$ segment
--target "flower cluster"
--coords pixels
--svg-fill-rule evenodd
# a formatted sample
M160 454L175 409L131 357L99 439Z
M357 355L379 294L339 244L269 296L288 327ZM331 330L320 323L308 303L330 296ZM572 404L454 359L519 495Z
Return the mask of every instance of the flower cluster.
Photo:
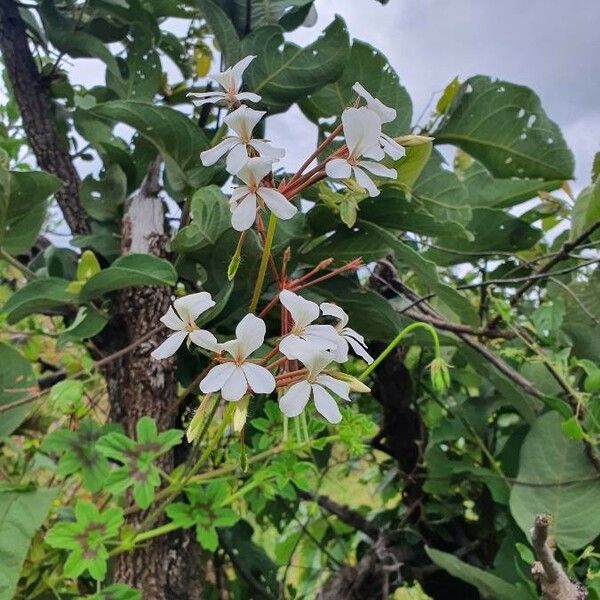
M355 379L336 370L335 365L348 361L350 350L368 363L373 363L363 336L348 326L349 317L341 307L329 302L318 304L296 293L306 285L307 277L330 264L326 261L298 279L287 279L284 265L278 279L279 292L261 312L263 316L278 303L282 309L280 336L269 336L266 346L271 348L260 353L267 335L266 323L254 313L263 282L257 280L254 299L249 312L237 325L234 340L219 342L212 333L199 327L195 322L216 303L206 291L176 299L161 321L174 332L151 354L156 359L169 358L186 341L211 353L212 364L200 383L200 390L207 395L218 393L227 401L236 402L242 414L252 394L270 394L279 389L279 407L288 418L301 415L311 398L317 411L332 424L342 420L337 400L350 401L350 391L366 392L368 388ZM298 211L292 200L305 188L328 177L348 185L351 177L372 197L380 193L372 177L397 178L397 171L379 163L386 156L398 161L404 154L404 148L382 131L382 125L396 119L396 110L386 106L356 82L354 89L367 105L350 107L343 111L340 124L292 177L275 185L273 166L286 155L283 149L275 147L268 140L253 136L254 132L266 112L247 107L243 102L261 102L261 96L241 89L244 72L256 57L248 56L215 77L224 91L212 91L194 95L196 104L223 103L231 110L222 120L229 133L211 148L201 153L202 164L209 166L224 158L226 170L238 180L230 199L232 227L242 233L256 224L261 233L260 211L267 209L276 217L283 220L292 218ZM312 163L319 160L326 147L343 132L344 142L324 160L310 169ZM263 235L263 265L271 258L268 237ZM336 271L356 269L361 263L358 259Z

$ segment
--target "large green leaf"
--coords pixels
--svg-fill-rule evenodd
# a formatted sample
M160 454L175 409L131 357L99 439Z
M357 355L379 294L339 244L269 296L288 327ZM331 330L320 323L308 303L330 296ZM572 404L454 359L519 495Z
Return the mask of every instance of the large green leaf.
M2 307L2 312L6 314L8 324L12 324L29 315L37 313L47 313L75 304L77 296L67 291L67 287L70 282L61 278L50 277L33 280L15 292Z
M324 118L339 117L345 108L351 105L356 97L356 93L351 89L355 82L359 82L374 96L387 105L396 109L398 114L396 120L384 126L384 130L390 135L397 135L407 132L411 124L412 112L412 103L406 89L400 84L398 75L391 67L385 56L371 46L356 39L353 44L342 74L336 81L311 94L301 102L301 108L313 121L318 122Z
M177 279L176 271L168 261L146 254L129 254L119 258L109 267L92 276L85 284L81 290L80 297L82 301L88 301L109 292L130 287L147 286L174 286Z
M206 246L215 244L219 236L230 227L230 212L228 206L228 199L218 186L213 185L198 190L191 199L191 224L180 230L171 243L171 249L176 252L189 252L196 251Z
M561 428L561 417L555 412L549 412L536 419L521 448L519 470L517 479L523 481L523 485L514 485L511 491L510 500L511 513L524 533L529 536L536 514L545 513L552 516L551 533L557 544L564 549L575 550L588 544L600 534L600 513L597 509L600 502L600 480L597 472L587 457L583 443L566 437Z
M349 38L345 23L340 17L336 17L317 40L304 48L284 41L282 28L278 26L266 26L258 29L242 41L242 55L254 54L258 56L246 71L245 79L248 89L262 96L262 102L272 113L285 111L289 106L338 78L346 63L349 50Z
M17 254L27 251L35 243L46 216L48 197L60 188L61 183L58 178L48 173L37 171L22 172L13 170L10 174L10 190L6 214L5 223L0 233L2 237L0 243L9 254Z
M36 380L30 362L13 348L5 344L0 344L0 406L19 400L31 394L31 388L36 386ZM11 434L25 419L29 410L29 406L25 404L1 413L0 422L0 439Z
M483 76L475 76L463 83L441 125L434 134L438 143L450 143L458 146L478 160L496 177L523 177L553 180L564 180L573 178L574 163L572 154L568 148L558 126L547 117L536 94L528 88Z
M199 158L200 152L208 147L209 143L203 132L187 117L174 109L164 106L157 106L133 100L114 100L97 105L89 111L94 115L125 123L134 128L160 152L165 162L170 185L177 191L183 190L187 187L196 187L209 183L216 170L202 167Z
M240 58L240 39L232 22L222 8L212 0L197 0L202 14L215 37L218 42L225 61L225 66L230 66L237 62Z
M562 184L561 180L523 179L512 178L508 179L502 179L494 178L484 166L474 159L471 164L458 175L467 190L470 198L469 202L472 207L509 208L535 196L542 192L548 192L559 188Z
M13 598L23 563L27 554L31 541L37 530L42 524L53 500L58 490L50 488L24 491L0 491L0 597L8 599Z
M425 547L426 552L433 562L451 575L476 587L480 593L482 598L493 600L529 600L531 596L525 591L510 583L484 570L468 564L451 554L427 547Z
M580 235L591 225L600 220L600 179L597 179L593 184L582 191L577 198L572 210L572 221L570 235L572 240L576 238Z

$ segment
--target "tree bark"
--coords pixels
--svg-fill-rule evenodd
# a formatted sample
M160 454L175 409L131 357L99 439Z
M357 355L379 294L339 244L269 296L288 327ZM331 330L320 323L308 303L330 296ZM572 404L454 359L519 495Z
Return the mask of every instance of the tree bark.
M67 141L59 135L52 116L52 106L47 93L47 83L38 70L30 50L24 25L14 0L0 0L0 47L14 95L20 110L24 128L30 145L40 168L55 175L62 180L63 185L56 194L56 198L71 232L75 234L89 234L90 228L86 214L80 205L79 186L79 178L69 154Z

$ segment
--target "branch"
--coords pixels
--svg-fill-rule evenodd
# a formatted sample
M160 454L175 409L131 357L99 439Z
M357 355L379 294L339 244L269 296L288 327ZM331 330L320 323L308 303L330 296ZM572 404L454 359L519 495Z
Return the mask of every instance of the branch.
M55 175L62 180L63 186L56 194L56 198L68 225L74 234L86 234L90 232L89 222L80 202L79 189L80 180L68 151L66 140L59 135L52 118L52 107L46 89L46 82L38 70L29 47L25 28L14 0L0 0L0 48L9 78L21 115L28 142L34 153L40 168Z
M534 563L532 570L532 574L541 587L541 598L547 600L584 600L588 597L586 591L577 583L573 583L565 573L561 564L555 559L553 550L548 543L548 528L551 522L551 517L547 515L537 515L532 532L532 545L538 562Z

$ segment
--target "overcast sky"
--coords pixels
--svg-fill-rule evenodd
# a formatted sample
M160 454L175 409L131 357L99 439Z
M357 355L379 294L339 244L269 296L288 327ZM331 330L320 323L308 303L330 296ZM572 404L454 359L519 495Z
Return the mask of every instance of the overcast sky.
M346 20L351 36L371 43L386 55L413 99L415 119L429 102L432 92L440 91L456 75L463 79L476 74L485 74L528 86L537 92L548 115L558 122L576 158L577 189L587 185L593 156L600 148L600 0L391 0L384 7L375 0L316 0L319 20L315 27L298 30L292 38L303 43L312 41L337 13ZM306 141L305 149L299 148L290 159L290 167L294 166L296 156L309 149L314 136L306 136L304 118L296 110L277 118L268 133L278 143L295 131Z

